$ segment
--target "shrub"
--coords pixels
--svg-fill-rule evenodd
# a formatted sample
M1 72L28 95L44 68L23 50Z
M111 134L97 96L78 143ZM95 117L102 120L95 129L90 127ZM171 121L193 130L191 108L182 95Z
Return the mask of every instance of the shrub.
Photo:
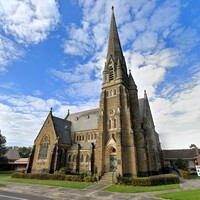
M179 183L179 179L176 175L170 174L166 174L168 175L161 175L148 177L140 178L133 178L121 177L117 177L118 183L119 184L127 185L138 186L152 186L161 185L172 184Z
M94 182L96 181L96 177L92 176L85 176L85 177L82 175L73 175L57 174L35 174L27 173L27 174L16 172L11 175L12 178L24 178L31 179L48 180L61 180L72 181L81 182L85 181L90 182Z
M181 176L185 179L189 179L190 177L189 172L185 170L180 170Z
M93 176L87 175L89 176L85 176L84 179L85 182L96 182L96 178L97 177Z
M13 178L25 178L25 174L20 172L15 172L17 173L14 173L10 176Z
M61 169L60 167L59 173L64 174L68 174L69 172L68 168L66 167L62 167Z
M76 175L72 175L71 177L71 181L82 182L84 178L83 176Z

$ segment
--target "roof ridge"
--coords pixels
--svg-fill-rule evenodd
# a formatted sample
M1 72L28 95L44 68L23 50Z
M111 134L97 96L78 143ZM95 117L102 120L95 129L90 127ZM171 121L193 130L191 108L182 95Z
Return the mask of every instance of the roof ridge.
M90 109L78 112L71 113L70 115L83 113L86 112L95 110L99 110L99 108L92 108L94 109Z

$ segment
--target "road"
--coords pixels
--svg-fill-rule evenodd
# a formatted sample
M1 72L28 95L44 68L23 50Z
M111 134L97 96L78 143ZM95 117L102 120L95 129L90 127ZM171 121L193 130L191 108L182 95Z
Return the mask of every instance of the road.
M42 197L28 194L16 193L14 192L0 191L0 200L50 200L50 198Z

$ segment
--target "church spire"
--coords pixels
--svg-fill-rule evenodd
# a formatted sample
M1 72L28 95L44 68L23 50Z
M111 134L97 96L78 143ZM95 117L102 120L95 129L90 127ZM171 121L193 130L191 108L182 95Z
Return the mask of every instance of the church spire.
M110 27L110 31L108 45L107 58L107 62L108 64L109 60L111 56L116 64L118 62L118 60L123 61L123 55L120 42L118 33L115 19L114 11L114 7L112 5L112 13Z
M129 70L128 83L130 89L136 89L137 91L137 87L131 73L131 70Z

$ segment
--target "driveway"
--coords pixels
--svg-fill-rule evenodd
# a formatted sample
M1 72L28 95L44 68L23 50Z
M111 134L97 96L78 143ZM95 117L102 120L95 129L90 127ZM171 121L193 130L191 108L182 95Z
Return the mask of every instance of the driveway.
M172 192L172 190L171 191L163 191L149 192L133 194L124 194L120 193L104 192L102 189L108 186L110 184L104 184L96 183L84 189L74 189L58 187L50 186L33 185L27 184L16 183L6 182L0 182L0 183L8 185L5 187L0 187L0 193L1 195L1 191L10 191L23 194L30 194L45 198L45 197L53 199L66 200L109 200L113 199L118 200L156 200L160 199L153 196L156 194L161 193ZM200 180L185 180L187 181L182 181L181 184L182 189L195 189L200 188ZM177 190L173 190L174 191L180 191L180 189L175 189Z

